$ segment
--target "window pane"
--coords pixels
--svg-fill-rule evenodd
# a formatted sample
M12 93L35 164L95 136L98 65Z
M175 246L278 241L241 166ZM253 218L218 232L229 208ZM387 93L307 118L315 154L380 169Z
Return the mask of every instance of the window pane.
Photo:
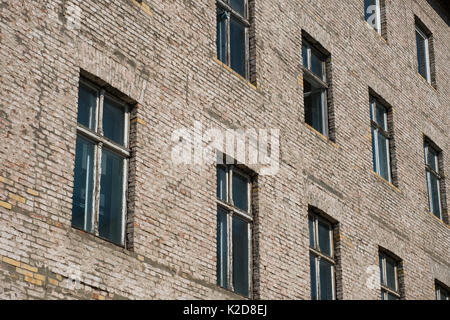
M440 206L439 191L439 181L435 175L431 173L429 173L429 179L430 185L429 187L431 199L430 200L432 204L432 211L435 216L439 218L441 218Z
M371 127L372 137L372 154L373 166L374 172L378 172L377 163L376 161L377 157L376 141L378 134L378 130L373 127Z
M245 27L236 20L231 17L230 24L230 64L231 68L245 78Z
M330 263L323 259L320 259L319 266L320 264L320 269L319 273L320 277L320 299L323 300L332 300L333 298L333 283L332 285L333 280L332 271L333 266Z
M376 104L376 121L378 125L386 131L387 131L387 125L386 127L385 117L387 117L387 112L385 108L377 103Z
M373 28L377 29L377 9L376 0L364 0L365 17L365 21L367 21Z
M104 238L108 239L113 242L120 244L122 243L123 203L123 182L124 158L113 153L103 148L102 155L100 187L99 225L99 235Z
M389 300L398 300L400 299L396 296L389 293L387 293L388 299Z
M433 147L428 146L427 163L431 168L437 172L439 172L438 165L438 155L437 151L432 148Z
M385 285L383 271L383 258L381 254L379 257L379 261L380 277L380 282L381 284Z
M311 216L308 217L309 236L310 243L310 247L315 248L314 230L314 218Z
M233 172L232 177L232 194L234 206L244 211L248 212L248 179L240 175L235 172Z
M124 145L124 136L125 116L125 112L123 107L116 104L112 101L106 98L104 99L103 114L103 132L104 136L119 144Z
M217 10L217 14L216 39L217 53L217 57L221 62L226 63L226 16L224 11L222 10Z
M239 13L244 17L245 17L245 13L244 0L230 0L230 5L233 9Z
M312 49L311 54L311 71L318 77L323 80L324 76L323 69L324 61L319 58L317 54L316 55Z
M72 216L72 224L73 226L84 230L90 232L92 231L92 217L93 195L93 186L94 178L93 174L94 170L94 144L80 136L77 136L76 145L74 179L73 199Z
M389 157L387 149L388 145L388 141L384 136L379 133L378 134L378 145L379 167L380 165L379 172L380 176L381 176L388 181L390 181L389 178Z
M314 255L310 253L310 271L311 283L310 281L311 299L313 300L317 300L317 292L316 273L316 262L315 257Z
M419 74L420 74L426 79L428 79L427 75L426 60L426 48L425 39L416 29L416 46L417 50L418 70Z
M96 105L97 97L96 92L81 84L79 85L78 102L78 115L77 122L87 127L92 130L95 130L95 125Z
M233 284L235 292L245 296L249 296L249 248L248 227L248 223L236 216L233 216L232 228L232 232L233 270Z
M320 251L330 256L331 256L331 251L330 240L331 242L330 235L330 227L328 224L324 223L319 220L318 223L318 233L319 247Z
M449 295L448 291L443 290L445 289L440 288L440 300L449 300Z
M305 112L305 122L316 130L325 135L324 120L325 115L324 112L323 103L324 94L325 90L320 88L305 80L304 92L305 94L304 102ZM308 91L308 88L311 93L307 95Z
M310 67L308 63L308 45L305 40L303 40L302 53L302 57L303 65L307 68L309 69Z
M217 215L217 284L222 287L227 288L228 286L228 281L227 277L228 273L228 266L227 262L228 248L227 214L226 211L219 207Z
M394 290L397 290L396 283L396 277L395 270L396 262L390 258L389 257L385 257L386 265L386 286Z
M226 186L226 172L225 168L218 166L217 169L216 173L217 175L217 198L218 198L224 201L227 201Z

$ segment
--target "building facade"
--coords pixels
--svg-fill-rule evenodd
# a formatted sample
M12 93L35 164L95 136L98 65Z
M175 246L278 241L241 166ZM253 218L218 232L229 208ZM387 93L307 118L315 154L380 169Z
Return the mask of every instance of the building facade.
M450 160L450 50L449 13L446 1L420 0L333 1L293 0L221 0L179 1L171 0L27 1L0 0L0 151L0 299L431 299L448 297L450 282L450 246L448 177ZM236 133L247 129L249 157L242 160L234 149L211 143L211 137ZM220 155L222 150L229 163L206 161L205 154Z

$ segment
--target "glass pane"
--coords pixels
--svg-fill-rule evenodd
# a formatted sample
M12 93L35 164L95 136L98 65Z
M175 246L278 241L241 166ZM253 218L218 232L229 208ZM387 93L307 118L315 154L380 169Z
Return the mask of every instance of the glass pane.
M305 80L304 91L305 95L304 99L305 115L305 122L319 132L325 135L324 121L325 113L324 115L323 101L325 90L320 88ZM310 90L310 94L305 94L309 92L305 90Z
M245 78L245 27L236 20L232 18L230 21L230 64L231 68Z
M378 172L377 164L376 160L377 156L376 141L378 134L378 130L373 127L371 127L372 137L372 152L373 168L374 172Z
M245 7L244 0L230 0L230 5L233 9L239 13L244 17L245 17Z
M217 14L216 39L217 53L217 57L221 62L226 63L226 15L224 11L222 10L217 10Z
M323 259L320 259L319 266L320 264L320 269L319 273L320 277L320 299L323 300L332 300L333 298L333 283L332 285L333 279L332 270L333 266L330 263Z
M397 290L396 283L396 276L395 272L396 262L392 259L388 257L385 257L386 265L386 283L385 285L393 290Z
M383 271L383 258L381 254L379 257L379 261L380 277L380 282L381 284L385 285Z
M102 155L100 187L99 225L99 234L100 236L118 244L122 244L123 202L123 182L124 158L113 153L103 148Z
M226 186L226 169L222 167L218 166L216 171L217 177L217 198L218 198L224 201L227 201Z
M329 225L318 220L318 233L319 247L320 251L330 256L331 256L331 249L330 240L331 242L330 235L330 229L331 229Z
M380 168L379 169L379 175L381 176L388 181L390 181L389 178L389 157L387 149L388 145L388 141L383 135L379 134L378 135L378 146L379 164Z
M219 207L217 215L217 284L222 287L227 288L228 286L228 281L227 277L228 273L228 266L227 262L228 248L227 214L226 211Z
M315 248L314 230L314 218L311 216L308 217L309 236L310 243L310 247Z
M310 281L311 299L313 300L317 300L317 292L316 273L316 262L315 257L314 255L310 253L310 271L311 283Z
M104 136L119 144L124 145L124 138L125 116L125 112L123 107L116 104L112 101L106 98L104 99L103 114L103 132Z
M317 76L321 79L324 80L324 76L323 67L324 63L312 49L311 54L311 71Z
M233 284L235 292L244 296L249 296L249 252L248 223L236 216L233 216L232 228L233 274Z
M376 0L364 0L365 17L365 21L367 21L373 28L377 29L377 9Z
M437 172L439 172L438 165L438 155L437 151L432 148L433 147L428 146L427 163L431 168Z
M389 293L387 293L388 299L389 300L398 300L400 299L396 296Z
M376 121L380 127L387 131L387 125L386 127L385 117L387 117L387 112L385 108L377 103L376 104Z
M425 40L420 33L416 30L416 43L417 53L418 67L418 71L423 77L427 79L426 60L426 55L425 51L426 49Z
M432 211L435 216L439 218L441 218L440 206L439 191L439 181L435 175L431 173L429 173L430 180L430 184L429 188L430 188L431 201L432 205Z
M248 212L248 179L240 175L235 172L233 172L232 177L232 194L234 206L244 211Z
M310 67L308 63L308 48L309 46L305 40L303 40L302 51L302 61L304 66L309 69Z
M449 292L444 290L444 289L441 288L440 291L440 300L449 300Z
M97 96L96 92L81 84L79 85L78 104L78 115L77 122L87 127L92 130L95 130L95 126L96 106Z
M73 226L84 230L88 232L92 232L92 208L93 204L94 162L94 151L95 145L89 141L77 135L76 145L74 179L72 218L72 224Z

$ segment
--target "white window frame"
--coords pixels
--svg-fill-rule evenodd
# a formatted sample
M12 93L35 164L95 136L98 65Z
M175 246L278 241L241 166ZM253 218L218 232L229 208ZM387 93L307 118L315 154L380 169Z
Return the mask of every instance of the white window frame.
M428 83L431 83L431 69L430 62L429 43L429 38L421 28L416 23L415 28L416 31L419 35L421 37L424 39L425 62L426 68L426 78L425 78ZM419 65L417 69L418 71L419 69ZM419 52L417 52L418 56ZM418 64L418 59L417 62Z
M313 222L314 234L314 247L309 247L310 254L314 256L315 267L316 273L316 290L317 300L320 300L320 260L323 259L330 263L332 266L331 270L332 282L332 300L336 300L336 264L334 243L333 230L333 225L328 221L322 218L312 211L308 214L308 218L312 218ZM329 226L330 252L330 256L320 251L319 242L319 228L318 230L319 221Z
M81 136L94 144L94 164L93 173L94 177L93 188L93 194L92 217L90 226L86 225L87 220L85 215L85 227L84 231L91 233L100 238L99 231L100 195L101 169L102 159L102 150L105 148L110 151L123 157L122 188L122 217L121 238L120 243L115 243L121 246L125 246L125 234L127 211L128 164L131 156L131 152L129 148L129 136L130 108L127 104L108 93L102 88L91 83L85 79L80 79L80 85L84 86L96 93L95 122L94 129L92 130L77 122L77 136ZM123 146L104 137L103 132L103 106L105 97L117 105L124 108L124 142ZM102 239L109 240L102 237Z
M371 96L370 101L371 114L373 118L371 118L371 129L373 127L375 136L374 141L375 150L371 151L375 153L376 173L381 176L380 161L380 152L378 140L378 135L382 134L381 135L385 137L387 141L386 146L386 150L388 170L388 182L392 183L392 178L391 157L390 150L391 138L389 133L390 129L388 123L388 109L375 98ZM376 111L377 105L381 106L385 110L384 115L384 119L383 119L386 130L384 128L380 128L376 120Z
M384 300L389 300L385 298L385 294L388 293L395 296L399 299L401 299L401 296L399 286L400 288L398 273L398 268L399 262L394 258L388 254L384 252L380 252L379 255L379 259L381 259L382 269L382 277L384 281L382 282L380 278L380 282L381 292L383 299ZM395 263L394 267L395 281L395 290L387 286L387 278L386 257L390 258Z
M440 173L439 162L439 151L428 144L430 143L426 141L424 147L425 158L426 174L427 186L428 200L429 208L430 212L434 214L434 205L432 200L431 187L431 175L435 176L438 184L437 193L439 208L439 219L443 219L442 205L441 200L441 181L442 177ZM428 162L428 156L429 148L432 148L436 153L435 160L436 168L431 167L431 166Z
M253 285L252 275L253 265L252 230L253 218L252 207L252 180L250 176L234 165L225 165L219 164L216 166L225 170L226 188L226 201L223 200L217 197L217 206L226 211L227 231L227 246L228 250L226 263L228 272L227 277L228 290L235 292L233 284L233 252L232 235L233 229L232 227L233 217L236 216L247 222L248 226L247 232L248 236L248 282L249 298L252 298L253 289ZM237 173L242 177L247 178L247 187L248 213L234 206L232 195L232 188L233 172Z

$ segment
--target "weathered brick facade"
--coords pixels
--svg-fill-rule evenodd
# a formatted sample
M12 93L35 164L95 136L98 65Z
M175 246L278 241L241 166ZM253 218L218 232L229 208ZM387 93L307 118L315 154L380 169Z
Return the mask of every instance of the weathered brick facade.
M216 286L216 171L214 165L174 165L171 160L172 134L177 128L193 126L194 121L200 121L204 127L233 128L280 128L280 169L275 176L258 175L254 228L253 297L265 299L310 299L308 206L316 207L337 221L337 297L341 299L380 299L380 288L368 285L378 264L379 246L401 258L405 299L434 299L434 280L450 286L450 232L445 198L450 199L448 189L443 195L445 223L428 211L423 145L425 135L441 148L443 173L450 174L450 37L447 13L433 0L385 0L384 39L365 22L363 1L270 0L253 2L251 38L255 40L251 84L216 60L216 8L214 0L185 1L167 0L88 0L30 1L0 0L0 298L39 299L92 299L224 299L241 297ZM71 227L71 214L77 115L78 84L81 74L108 86L136 104L131 117L132 157L129 170L127 237L126 249ZM315 39L331 54L334 143L316 132L304 123L303 86L301 60L302 30ZM395 186L373 173L369 107L369 90L380 96L392 107L392 121L395 146ZM415 15L433 34L435 89L416 72Z

